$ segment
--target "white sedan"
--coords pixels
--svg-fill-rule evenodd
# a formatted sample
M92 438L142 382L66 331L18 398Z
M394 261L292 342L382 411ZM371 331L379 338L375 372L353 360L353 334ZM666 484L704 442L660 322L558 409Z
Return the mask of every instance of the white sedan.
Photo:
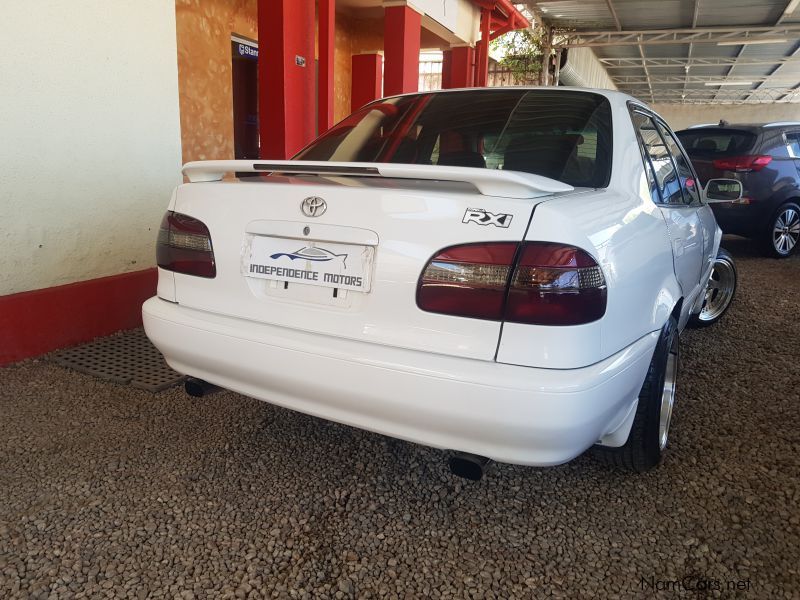
M731 257L719 248L721 233L706 202L736 200L742 193L737 181L713 180L701 191L689 160L663 119L633 98L616 92L562 88L491 88L402 95L371 103L328 131L289 161L216 161L189 163L182 170L190 182L175 189L157 241L158 291L142 308L146 333L174 369L191 377L186 390L199 396L212 385L323 418L453 452L449 466L457 474L478 479L487 460L542 466L567 462L594 446L610 463L640 472L658 464L666 445L675 394L680 333L687 324L708 325L723 316L735 293L736 271Z

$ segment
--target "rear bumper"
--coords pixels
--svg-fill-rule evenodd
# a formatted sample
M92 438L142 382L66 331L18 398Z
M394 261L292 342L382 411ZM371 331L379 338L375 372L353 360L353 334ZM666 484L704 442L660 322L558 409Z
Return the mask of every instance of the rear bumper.
M145 332L174 369L245 395L319 417L433 447L471 452L503 462L543 466L558 464L571 460L603 437L630 426L629 414L634 407L659 334L649 334L615 355L599 363L580 369L558 370L523 367L434 354L330 337L196 311L153 297L142 306Z

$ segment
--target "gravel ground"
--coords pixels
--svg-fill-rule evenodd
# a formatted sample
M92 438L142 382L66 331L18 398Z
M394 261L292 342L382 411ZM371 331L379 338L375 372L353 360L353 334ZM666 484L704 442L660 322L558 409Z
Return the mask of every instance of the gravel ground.
M0 369L0 598L108 597L197 598L237 597L364 598L476 597L487 598L675 597L734 596L728 586L739 586L738 598L799 598L800 517L799 326L797 318L800 257L780 262L758 257L746 241L725 240L738 259L741 289L725 321L710 330L686 332L683 348L683 368L669 453L662 467L641 477L609 471L587 455L559 468L537 469L495 464L486 479L476 484L452 477L440 452L308 417L227 392L192 401L179 388L155 395L74 373L39 359ZM676 579L701 592L679 589Z

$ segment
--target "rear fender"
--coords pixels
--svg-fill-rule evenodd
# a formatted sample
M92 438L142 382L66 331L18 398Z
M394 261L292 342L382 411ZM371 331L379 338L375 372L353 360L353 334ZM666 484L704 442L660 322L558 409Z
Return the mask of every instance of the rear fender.
M582 325L570 326L550 326L504 323L497 356L499 362L546 368L578 368L598 362L620 351L645 335L662 328L682 296L674 271L671 246L663 217L654 204L637 196L602 190L551 199L537 206L525 239L532 241L545 241L570 244L586 250L601 265L608 288L607 313L599 320Z

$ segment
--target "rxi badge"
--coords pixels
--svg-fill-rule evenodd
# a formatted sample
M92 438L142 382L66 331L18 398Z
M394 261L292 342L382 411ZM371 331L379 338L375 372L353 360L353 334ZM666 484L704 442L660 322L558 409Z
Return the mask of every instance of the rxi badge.
M486 226L490 224L502 228L508 228L513 218L513 214L496 213L492 213L483 209L478 209L468 208L465 213L462 222L466 224L471 222L480 225Z

